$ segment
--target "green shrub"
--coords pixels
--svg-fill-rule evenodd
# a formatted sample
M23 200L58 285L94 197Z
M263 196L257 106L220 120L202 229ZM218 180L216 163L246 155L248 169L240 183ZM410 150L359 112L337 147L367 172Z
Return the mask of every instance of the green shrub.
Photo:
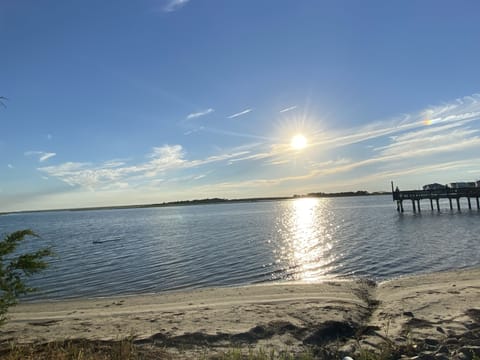
M27 229L14 232L5 236L0 242L0 325L4 323L6 319L6 315L9 307L15 305L18 301L18 296L34 291L35 289L28 287L25 282L26 278L46 268L49 265L44 261L45 257L52 256L52 251L47 248L41 249L33 253L15 254L18 245L24 240L26 236L39 237L32 231Z

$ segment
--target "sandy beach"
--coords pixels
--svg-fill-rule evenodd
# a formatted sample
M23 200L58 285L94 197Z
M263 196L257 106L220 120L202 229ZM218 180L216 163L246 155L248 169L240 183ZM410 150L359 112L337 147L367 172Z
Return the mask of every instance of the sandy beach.
M427 339L434 345L451 338L460 338L468 333L478 336L480 325L480 268L401 278L378 284L363 280L333 281L312 284L286 283L227 288L219 288L149 295L20 304L10 310L9 320L1 329L0 340L20 343L45 342L70 339L115 340L131 337L139 344L155 344L172 350L210 348L216 351L238 344L253 347L289 348L298 351L310 346L327 346L332 343L351 354L358 346L377 347L386 341L404 344Z

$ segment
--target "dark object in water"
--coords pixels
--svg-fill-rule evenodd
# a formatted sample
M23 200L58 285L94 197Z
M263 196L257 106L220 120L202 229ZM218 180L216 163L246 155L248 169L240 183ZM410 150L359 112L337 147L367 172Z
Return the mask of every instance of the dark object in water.
M116 237L114 238L102 240L93 240L92 243L95 244L102 244L108 242L112 242L117 241L121 239L121 237Z

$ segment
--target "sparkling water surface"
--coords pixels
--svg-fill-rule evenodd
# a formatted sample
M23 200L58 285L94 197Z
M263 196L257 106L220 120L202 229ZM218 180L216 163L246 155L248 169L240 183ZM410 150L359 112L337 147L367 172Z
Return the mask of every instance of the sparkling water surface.
M303 198L291 200L135 209L47 212L15 214L0 216L0 233L4 234L19 229L30 228L40 235L41 239L30 239L19 250L33 250L43 246L51 246L56 254L49 269L33 277L29 283L40 291L28 296L28 300L74 298L147 293L206 287L228 286L290 280L314 282L337 277L364 276L379 280L405 275L471 267L480 265L480 210L469 210L463 203L461 212L449 209L448 204L442 203L442 212L431 211L429 202L422 203L422 213L414 213L408 208L404 214L398 214L390 196L371 196L343 198Z

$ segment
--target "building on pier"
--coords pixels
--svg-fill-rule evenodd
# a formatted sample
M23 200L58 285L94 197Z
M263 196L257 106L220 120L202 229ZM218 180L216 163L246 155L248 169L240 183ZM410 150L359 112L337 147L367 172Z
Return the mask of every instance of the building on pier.
M444 190L446 186L438 183L434 183L432 184L428 184L423 186L423 190Z
M476 187L476 183L474 182L453 182L449 184L449 187L452 189L461 189L470 188L474 188Z

